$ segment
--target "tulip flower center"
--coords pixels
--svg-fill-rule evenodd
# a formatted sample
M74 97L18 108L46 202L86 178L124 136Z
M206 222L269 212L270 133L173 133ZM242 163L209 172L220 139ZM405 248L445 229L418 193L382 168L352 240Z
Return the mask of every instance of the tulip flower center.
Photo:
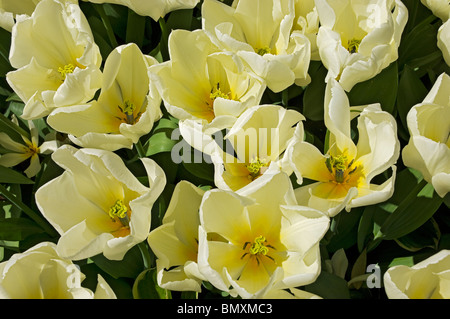
M27 141L26 144L27 144L27 148L26 152L30 157L34 156L34 155L39 153L39 147L35 145L31 142Z
M122 200L118 199L113 206L111 206L108 213L112 220L115 221L117 219L121 222L124 227L128 227L129 225L129 220L127 212L128 212L128 209Z
M242 259L247 256L251 257L249 258L256 257L257 262L259 266L260 260L260 258L265 257L269 258L270 260L275 261L272 257L268 255L269 251L269 248L274 249L276 249L274 247L267 243L267 241L265 237L261 235L255 238L253 243L249 242L245 242L243 247L244 253L241 257L241 259Z
M258 158L253 159L250 164L246 165L247 170L249 171L249 175L248 178L253 181L254 180L263 174L265 170L266 170L270 163L264 160Z
M118 119L122 120L128 124L134 124L139 121L140 113L135 117L134 114L136 107L131 101L127 100L123 103L125 104L122 106L119 105L118 107L120 110L125 116L125 118L120 118Z
M271 52L271 49L268 47L264 47L262 48L257 48L256 47L255 52L258 54L262 56L266 54Z
M216 98L221 98L231 100L233 100L232 94L230 91L226 93L220 88L220 83L217 83L211 90L206 102L207 107L206 108L206 115L204 116L210 123L215 116L214 111L214 102Z
M354 53L358 52L361 41L362 40L354 39L350 39L347 44L348 50L350 53Z
M328 170L334 177L334 182L339 183L347 183L349 180L352 174L354 174L358 168L354 163L354 158L350 162L346 154L341 154L337 156L328 155L330 156L325 160L325 164Z
M72 64L70 63L64 66L65 67L60 67L58 68L58 72L61 74L63 81L66 79L66 75L74 72L75 66Z

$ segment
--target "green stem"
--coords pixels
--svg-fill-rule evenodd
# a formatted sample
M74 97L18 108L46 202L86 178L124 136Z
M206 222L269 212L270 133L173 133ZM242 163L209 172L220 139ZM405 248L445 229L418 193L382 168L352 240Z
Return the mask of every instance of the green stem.
M288 89L286 87L286 89L282 91L282 105L286 108L288 107L289 95Z
M51 236L55 237L59 234L48 224L49 223L34 211L22 202L16 198L14 194L7 190L4 186L0 184L0 194L1 194L9 201L15 206L21 210L39 225L45 232Z
M135 143L135 147L138 154L139 158L144 158L146 157L146 153L139 139L137 143Z
M111 44L113 48L117 47L118 45L112 26L108 16L107 15L104 9L103 5L99 4L94 6L96 10L99 14L102 21L105 27L110 43Z
M145 242L144 240L143 242L139 243L138 246L141 252L144 264L144 267L147 269L151 268L153 261L153 259L149 251Z

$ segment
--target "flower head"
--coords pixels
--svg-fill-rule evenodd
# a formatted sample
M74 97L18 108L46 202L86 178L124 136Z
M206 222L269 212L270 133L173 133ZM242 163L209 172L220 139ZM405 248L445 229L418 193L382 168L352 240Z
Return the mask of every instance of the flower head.
M171 60L150 68L151 75L154 79L168 112L181 121L189 120L201 122L205 129L210 128L214 132L232 125L240 114L250 106L258 104L265 89L264 83L256 76L246 71L239 59L233 54L229 52L220 52L207 36L203 30L188 31L182 30L174 30L169 37L169 48Z
M6 298L11 299L116 299L115 294L104 279L99 274L97 287L95 292L83 287L81 283L86 277L71 260L60 257L53 242L42 242L30 248L24 252L15 254L7 261L0 263L0 299Z
M161 98L149 79L148 67L157 63L156 59L142 54L138 46L134 42L116 48L112 51L105 62L103 82L98 100L88 104L71 106L57 109L48 116L47 121L54 129L69 134L69 138L76 144L83 147L99 148L114 151L120 148L132 148L133 143L137 142L141 136L149 133L154 124L161 116L160 104Z
M7 81L20 98L24 101L25 107L22 115L23 119L34 119L44 117L56 108L86 102L92 98L100 86L101 80L101 72L99 68L102 60L98 46L94 43L94 39L89 25L78 4L71 1L41 0L30 17L25 15L20 16L12 30L12 39L9 59L12 66L18 70L7 73Z
M121 260L125 254L130 248L146 239L150 230L151 216L151 208L165 186L165 175L161 168L151 159L141 159L147 172L149 183L149 187L143 185L137 179L127 168L119 156L109 151L94 149L82 149L78 150L66 144L53 153L52 158L59 165L65 169L64 173L38 189L36 193L36 203L43 215L55 228L61 236L57 246L58 252L62 257L76 260L90 257L102 253L107 258L113 260Z
M253 72L264 79L270 89L275 92L281 91L293 84L302 85L308 84L310 79L307 73L311 54L311 46L307 37L301 32L297 30L292 30L293 22L295 17L294 0L243 0L235 1L231 7L216 0L205 0L202 6L203 28L218 47L225 51L235 52Z
M407 9L400 0L372 0L361 3L348 0L339 2L327 0L317 0L316 5L321 25L317 37L317 44L322 62L329 71L325 81L333 78L337 80L346 91L350 91L354 85L372 78L379 73L398 57L398 47L400 43L400 38L407 21Z
M303 184L303 178L307 178L316 182L299 187L296 191L299 202L323 211L333 216L340 212L345 206L348 211L351 207L370 205L386 200L392 195L395 176L395 164L399 155L399 142L397 137L395 120L389 113L382 111L379 104L374 104L362 107L350 107L347 96L344 91L336 81L332 79L327 85L325 100L325 124L330 133L329 143L330 147L324 155L314 145L303 141L297 142L288 150L294 171L298 179L299 184ZM381 185L371 184L372 178L388 169L392 167L393 173L391 177ZM358 115L358 127L359 139L357 145L352 141L350 121L353 117L352 113Z
M0 165L7 167L12 167L30 158L30 165L24 172L29 177L33 177L40 171L41 167L39 156L39 154L48 154L57 149L59 145L58 141L52 140L44 141L41 145L39 142L39 133L33 121L27 121L30 131L30 138L21 135L22 141L18 142L14 141L10 136L3 132L0 132L0 145L8 151L8 152L0 156Z
M407 123L410 135L409 141L402 151L402 158L405 165L414 168L421 172L425 180L432 184L439 196L444 197L450 190L450 97L449 93L450 87L450 78L447 74L443 73L437 79L431 90L422 102L412 107L407 116Z
M435 254L411 267L400 265L389 268L384 275L384 285L387 296L391 299L450 299L449 277L450 259L450 251L443 250Z
M298 206L295 200L290 180L285 173L281 173L260 177L264 181L259 188L235 192L214 189L205 193L200 209L199 248L198 263L200 271L209 282L219 289L244 298L260 298L272 290L291 288L311 283L316 279L320 271L320 263L319 242L329 226L329 218L320 212L307 207Z
M203 197L204 191L187 181L180 181L176 186L171 199L170 203L162 221L162 225L150 232L147 240L152 250L157 257L157 274L158 285L166 289L181 291L201 291L201 283L204 278L199 272L197 264L198 246L199 208Z

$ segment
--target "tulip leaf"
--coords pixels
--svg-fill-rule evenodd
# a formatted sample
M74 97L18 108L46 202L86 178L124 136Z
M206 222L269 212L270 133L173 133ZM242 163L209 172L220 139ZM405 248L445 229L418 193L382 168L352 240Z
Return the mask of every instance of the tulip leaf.
M397 104L398 114L402 124L405 129L407 129L406 116L410 109L415 105L423 101L428 92L428 90L418 76L416 72L412 68L407 65L406 64L400 76L398 93L397 100Z
M140 48L142 48L144 41L145 29L146 21L146 17L140 15L128 8L128 13L126 31L126 42L129 43L133 42Z
M150 156L158 153L165 152L169 152L171 151L173 147L178 141L173 140L165 133L167 132L159 132L154 134L149 138L144 147L145 148L147 149L146 156Z
M355 106L365 105L375 103L380 103L383 110L388 112L394 115L394 107L397 96L398 80L398 71L397 62L393 62L376 76L368 80L355 85L348 94L350 105Z
M427 222L417 229L406 235L396 239L395 240L401 247L409 251L414 252L418 251L424 248L438 249L441 234L438 223L432 218L430 218Z
M21 184L32 184L35 182L22 174L18 172L13 169L5 167L0 165L0 183Z
M155 268L150 268L152 269L147 269L140 273L137 277L133 285L132 293L134 299L171 299L171 295L170 291L162 288L158 286L156 277L157 273Z
M326 85L325 80L328 70L320 63L319 67L315 66L310 68L311 83L309 83L304 92L303 99L303 115L308 119L314 121L323 121L324 115L324 98Z
M43 229L31 220L26 218L0 218L0 240L16 241L20 241L33 234L43 233L44 231Z
M376 236L386 240L395 239L406 235L418 228L431 218L441 205L443 201L436 193L432 185L422 180L400 204L394 211L385 221L381 227L379 232Z
M346 281L342 278L336 275L329 273L323 270L314 283L305 286L306 291L317 295L325 299L350 299L350 294L349 289Z
M107 259L103 254L99 254L90 258L98 267L110 275L115 278L119 278L123 277L128 278L136 278L140 273L144 267L142 257L140 250L137 246L134 246L126 253L123 259L118 261L112 260Z

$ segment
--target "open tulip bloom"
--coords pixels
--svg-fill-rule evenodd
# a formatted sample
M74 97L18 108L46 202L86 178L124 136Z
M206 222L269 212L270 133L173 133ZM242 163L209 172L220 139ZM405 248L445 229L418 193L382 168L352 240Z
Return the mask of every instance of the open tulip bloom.
M146 158L141 160L147 172L150 187L143 186L127 168L119 156L109 151L94 149L77 149L66 144L52 154L53 161L65 169L64 173L38 189L36 193L36 202L39 209L47 220L54 226L61 236L57 246L58 252L62 257L77 260L90 257L102 253L107 258L113 260L121 260L125 254L130 248L146 239L150 231L151 215L151 207L161 193L166 183L164 171L152 160Z
M42 0L37 6L31 17L25 15L17 17L17 21L12 30L12 39L9 60L12 66L17 69L8 73L6 78L9 84L26 105L21 116L25 119L34 119L46 116L56 108L86 102L93 98L101 83L101 72L99 68L102 60L98 46L94 42L93 36L89 25L79 6L70 1L64 2L59 2L55 0Z
M289 151L292 165L299 184L303 184L303 178L307 178L316 182L295 189L299 203L327 212L329 216L335 216L345 207L348 211L353 207L372 205L386 200L391 197L394 190L394 185L396 168L395 164L399 156L399 142L397 136L396 123L391 114L381 110L379 103L361 107L350 107L349 102L344 90L335 80L331 79L327 86L325 96L325 124L329 132L329 148L325 154L308 142L301 141L294 143ZM381 185L371 184L371 179L390 168L393 170L392 176ZM352 141L351 134L351 118L358 114L358 128L359 138L357 144Z
M427 182L431 183L440 197L444 197L450 190L450 140L449 136L450 132L450 77L444 73L439 76L431 90L425 98L422 103L413 106L407 115L407 123L410 134L409 142L404 148L402 152L402 159L406 166L411 167L420 171Z
M218 47L225 51L236 52L251 70L265 80L269 89L275 92L280 92L293 84L302 85L308 84L310 80L308 70L311 54L311 45L308 39L302 32L292 29L295 16L294 0L240 0L235 2L232 8L216 0L207 0L203 2L202 10L203 28Z
M407 21L407 9L400 0L374 0L362 2L350 1L316 0L316 6L320 21L320 26L317 38L317 44L322 63L329 70L326 80L333 78L339 81L342 86L346 91L350 91L354 85L372 78L398 58L398 47L400 43L400 38Z
M220 52L207 36L203 30L196 30L191 32L184 30L176 30L171 33L169 40L170 60L150 68L151 75L164 102L165 107L170 114L181 121L194 121L199 122L203 125L206 132L210 134L232 125L240 114L247 108L258 104L266 87L261 79L245 69L241 61L232 52Z
M321 212L308 207L298 206L293 191L291 182L285 173L281 172L277 174L262 176L263 183L258 188L240 192L233 192L215 189L205 193L200 209L199 245L198 261L199 269L206 279L217 288L245 298L256 298L261 297L273 289L293 288L313 282L320 272L320 263L319 242L329 227L329 218Z
M87 104L70 106L58 109L48 116L47 121L53 128L61 132L68 133L71 140L79 146L97 148L113 151L122 148L132 148L142 135L149 133L154 124L161 116L160 104L161 100L157 91L150 81L147 68L157 63L156 59L150 56L143 55L136 44L132 43L120 46L111 52L105 63L103 81L99 98Z
M72 261L59 256L55 244L51 242L42 242L30 248L24 252L15 254L7 261L0 263L0 299L116 299L115 293L101 275L98 275L98 283L95 292L82 286L81 283L86 277Z

